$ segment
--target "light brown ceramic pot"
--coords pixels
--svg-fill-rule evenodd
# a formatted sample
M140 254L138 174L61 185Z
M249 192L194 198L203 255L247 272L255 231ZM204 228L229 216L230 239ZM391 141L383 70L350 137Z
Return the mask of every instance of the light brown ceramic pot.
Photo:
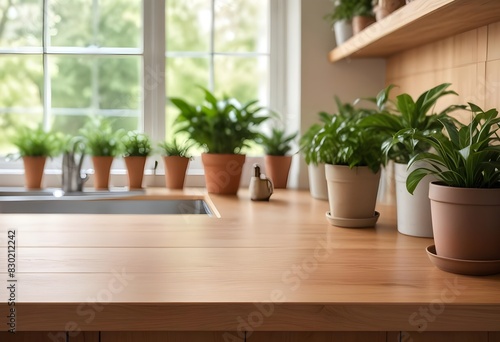
M492 189L462 188L451 187L432 182L429 188L429 197L431 201L431 212L434 238L437 255L450 258L464 260L500 260L500 188Z
M129 189L142 189L142 185L145 165L147 158L146 156L129 156L124 158L125 164L126 164L128 179Z
M202 153L202 161L204 166L206 187L209 193L235 195L239 188L242 170L246 158L245 155L237 154L218 154Z
M332 217L346 219L366 219L374 216L379 183L380 179L380 171L375 173L367 167L355 167L351 169L347 166L326 164L325 169L326 178L327 178L330 213Z
M377 21L384 19L387 16L399 8L405 5L405 0L378 0L378 4L374 7L374 11L376 18Z
M114 158L111 156L92 156L92 160L94 168L94 188L97 190L105 190L109 189L109 183L110 171L112 163Z
M360 16L356 16L352 18L353 34L355 35L359 33L367 27L376 22L374 17Z
M275 189L286 188L288 179L289 172L292 160L292 156L277 156L265 155L265 163L266 175L272 182Z
M165 168L165 183L167 188L172 189L183 189L184 185L186 172L190 159L185 157L175 156L165 156L163 157Z
M40 189L42 181L44 170L45 163L47 158L44 156L24 156L23 159L24 168L25 176L25 187L29 189Z

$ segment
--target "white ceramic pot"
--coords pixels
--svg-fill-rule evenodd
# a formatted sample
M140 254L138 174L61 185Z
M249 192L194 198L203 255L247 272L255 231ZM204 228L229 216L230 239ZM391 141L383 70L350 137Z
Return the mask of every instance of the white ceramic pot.
M374 217L380 177L380 172L374 173L367 166L350 168L347 166L326 164L325 169L328 187L330 211L331 217L345 219L366 219Z
M400 233L407 235L419 237L433 237L431 213L429 194L429 183L436 179L432 176L428 176L424 177L415 190L413 196L408 192L406 186L406 180L409 173L416 168L413 164L409 171L406 164L395 163L396 198L397 204L397 226Z
M353 36L353 30L351 21L343 20L334 23L334 30L336 41L337 46L341 45L342 44L346 41Z
M309 186L311 195L314 198L322 200L328 200L328 193L326 177L325 172L325 164L320 164L316 165L310 164L308 167Z

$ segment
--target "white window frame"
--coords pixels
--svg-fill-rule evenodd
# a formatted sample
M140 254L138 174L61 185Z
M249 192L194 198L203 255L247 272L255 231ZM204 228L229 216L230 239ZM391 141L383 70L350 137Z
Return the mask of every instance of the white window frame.
M165 74L165 0L143 0L142 91L142 113L139 128L149 135L155 142L164 140L165 134L165 107L166 103ZM285 115L286 121L287 88L286 64L287 58L286 30L287 22L287 0L269 0L270 5L269 70L269 107ZM52 47L48 49L44 48L44 53L51 54L72 54L95 55L119 54L128 55L141 55L141 49L120 48L116 49L96 48L68 49ZM4 157L0 162L0 186L22 186L24 182L22 161L6 162ZM163 165L160 156L156 155L149 158L146 168L146 178L153 178L145 182L148 186L163 186ZM55 159L46 166L45 186L59 186L61 169L59 159ZM187 186L194 186L202 184L201 162L195 160L191 165L186 181ZM125 167L120 157L113 164L113 181L116 186L126 186ZM0 52L22 54L42 53L41 48ZM44 110L50 109L50 98L44 100ZM45 87L50 87L50 78L47 72ZM49 115L44 115L44 124L49 125ZM153 171L155 161L159 162L157 170ZM261 161L261 158L253 158L250 162ZM45 69L49 67L44 56Z

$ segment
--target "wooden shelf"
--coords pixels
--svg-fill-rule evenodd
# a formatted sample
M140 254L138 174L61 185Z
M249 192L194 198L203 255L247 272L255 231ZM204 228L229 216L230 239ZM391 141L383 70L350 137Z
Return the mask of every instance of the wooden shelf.
M335 62L348 57L356 58L365 57L386 57L398 52L480 27L500 20L500 0L416 0L399 9L384 19L370 26L341 45L332 50L329 54L329 61Z

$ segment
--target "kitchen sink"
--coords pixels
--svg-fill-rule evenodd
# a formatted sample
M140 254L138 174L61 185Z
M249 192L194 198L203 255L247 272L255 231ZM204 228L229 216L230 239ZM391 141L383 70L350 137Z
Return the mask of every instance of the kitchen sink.
M88 191L66 194L56 189L31 190L17 189L8 189L2 188L0 192L0 213L60 214L120 214L153 215L198 214L212 215L210 208L203 199L156 199L138 199L134 196L145 194L143 190L133 191Z

